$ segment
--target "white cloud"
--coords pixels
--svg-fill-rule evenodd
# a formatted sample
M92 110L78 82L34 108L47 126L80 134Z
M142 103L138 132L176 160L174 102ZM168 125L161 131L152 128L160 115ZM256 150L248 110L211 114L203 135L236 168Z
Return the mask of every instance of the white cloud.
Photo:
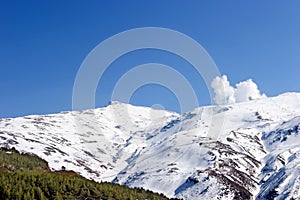
M214 103L220 105L229 104L248 101L265 97L265 94L261 94L256 84L250 79L247 80L236 84L235 88L231 86L228 80L226 75L221 76L223 77L217 77L212 81L211 85L214 90L215 95L214 98Z
M234 97L235 92L233 87L232 87L227 79L227 77L228 76L224 75L221 77L217 77L212 81L211 85L214 90L215 95L214 98L214 102L219 105L234 103L235 103L235 95Z
M263 94L262 96L257 86L252 80L253 79L249 79L246 81L241 82L237 84L236 85L235 96L236 102L243 102L255 99L258 99L266 95Z

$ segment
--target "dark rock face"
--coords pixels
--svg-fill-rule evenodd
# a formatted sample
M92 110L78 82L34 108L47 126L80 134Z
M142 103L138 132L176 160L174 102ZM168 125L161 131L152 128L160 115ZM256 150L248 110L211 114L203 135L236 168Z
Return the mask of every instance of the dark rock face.
M217 159L213 166L204 171L210 175L208 176L215 178L222 184L232 192L234 193L234 199L252 199L253 197L252 191L254 191L258 184L258 180L255 178L260 166L260 161L256 160L255 157L248 152L242 153L235 151L230 145L226 144L225 144L218 141L214 142L205 143L203 147L210 148L212 152L216 152L218 158ZM256 145L262 149L261 145L258 139L253 137L251 141L256 141ZM242 137L246 136L238 133L233 133ZM232 142L236 142L238 141L233 139ZM244 172L241 168L247 169ZM202 171L198 173L203 173Z

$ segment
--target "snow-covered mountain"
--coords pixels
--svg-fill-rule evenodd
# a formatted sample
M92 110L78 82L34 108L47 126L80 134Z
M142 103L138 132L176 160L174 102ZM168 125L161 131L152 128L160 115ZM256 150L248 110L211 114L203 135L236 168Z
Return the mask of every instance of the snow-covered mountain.
M198 108L182 115L176 113L114 102L107 107L82 111L65 112L47 115L33 115L24 117L0 119L0 146L13 147L20 151L33 153L48 161L52 170L57 170L64 166L68 169L73 170L86 177L98 181L110 181L134 187L141 187L157 192L161 192L170 197L176 197L184 199L294 199L300 198L300 93L286 93L275 97L258 99L242 103L220 106L207 106Z

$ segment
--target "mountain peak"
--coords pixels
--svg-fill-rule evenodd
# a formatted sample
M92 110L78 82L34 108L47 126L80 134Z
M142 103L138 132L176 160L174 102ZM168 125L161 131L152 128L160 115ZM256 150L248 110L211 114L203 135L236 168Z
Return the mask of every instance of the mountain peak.
M277 195L279 199L284 196L292 198L299 198L294 195L300 179L300 164L300 147L299 142L300 128L300 108L299 93L286 93L275 97L271 97L240 103L223 106L208 106L197 108L193 111L180 115L173 112L132 105L116 101L111 102L110 106L96 109L47 115L0 119L0 146L13 147L22 152L33 153L47 161L52 170L57 170L64 166L68 170L72 170L87 178L97 181L112 181L132 187L141 187L173 197L188 199L218 198L229 199L250 199L255 197L259 199L266 199L271 195ZM212 139L211 134L219 138L218 140Z
M114 100L115 101L110 101L108 105L128 105L130 104L126 103L120 101Z

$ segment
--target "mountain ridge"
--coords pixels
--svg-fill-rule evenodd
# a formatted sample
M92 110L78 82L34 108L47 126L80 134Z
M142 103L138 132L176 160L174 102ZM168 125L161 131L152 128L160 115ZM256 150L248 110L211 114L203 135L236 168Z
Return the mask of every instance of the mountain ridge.
M264 98L240 103L225 105L200 107L181 115L177 113L116 102L103 108L75 111L46 115L32 115L23 117L0 119L0 146L14 147L21 151L33 153L48 161L52 170L59 169L63 166L80 174L89 179L110 181L133 187L142 187L157 192L161 192L170 197L176 197L186 199L208 198L215 199L257 199L276 198L280 199L291 198L299 198L295 194L300 173L293 171L291 165L297 170L300 145L297 145L300 120L300 93L285 93L275 97ZM282 177L276 187L272 187L278 177ZM293 185L296 189L289 189L287 185ZM282 149L278 153L273 149ZM280 176L284 170L286 176Z

